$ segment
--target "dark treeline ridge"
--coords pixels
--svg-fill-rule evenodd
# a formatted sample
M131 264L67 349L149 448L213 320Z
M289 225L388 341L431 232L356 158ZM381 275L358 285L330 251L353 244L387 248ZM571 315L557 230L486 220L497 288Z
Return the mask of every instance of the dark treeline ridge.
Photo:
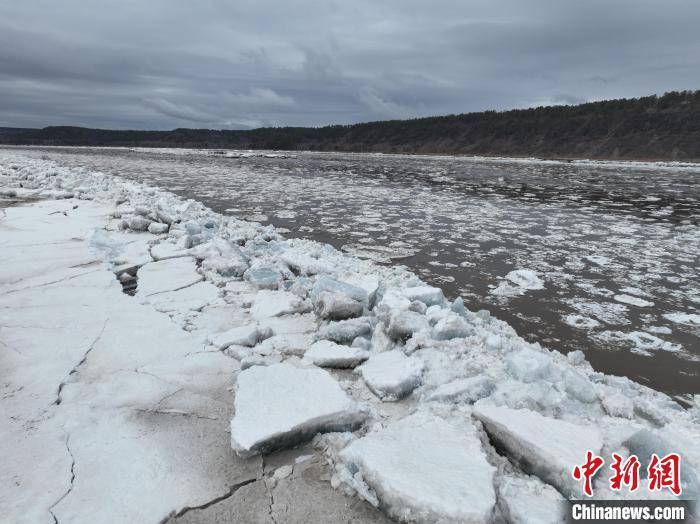
M339 151L429 154L455 154L557 158L644 159L700 161L700 91L682 91L656 96L595 102L572 106L555 106L497 112L489 111L456 115L319 127L271 127L247 130L176 129L172 131L150 131L108 130L61 126L34 129L0 128L0 143L27 145L178 147Z

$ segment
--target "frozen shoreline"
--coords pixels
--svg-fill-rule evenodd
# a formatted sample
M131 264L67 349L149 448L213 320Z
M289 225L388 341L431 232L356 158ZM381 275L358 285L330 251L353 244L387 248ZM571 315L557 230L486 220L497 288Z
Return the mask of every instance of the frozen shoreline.
M398 520L491 522L504 517L516 523L537 513L551 514L561 497L578 493L566 466L587 448L606 454L635 450L638 432L650 432L652 441L682 453L686 472L700 469L700 413L697 406L685 411L668 397L625 379L594 372L579 351L566 357L521 340L510 327L484 313L469 312L403 269L379 267L311 241L285 240L273 229L219 215L164 191L102 175L4 153L0 158L0 192L49 199L0 211L0 246L10 257L0 270L0 337L7 394L1 399L12 419L2 440L14 460L2 467L3 477L21 479L0 493L3 508L31 522L110 520L117 509L99 496L117 490L128 499L123 517L154 521L238 492L231 487L293 490L295 462L267 472L260 458L237 459L229 447L226 429L235 377L259 374L259 381L237 380L237 411L232 422L235 449L245 456L295 444L321 430L353 430L315 438L315 462L323 455L332 464L332 485L349 494L357 494ZM295 420L286 420L286 412L261 418L256 412L295 395L318 400ZM132 483L164 468L175 481L164 491L158 478ZM308 391L300 391L297 370L314 372ZM596 498L615 498L602 477L596 483ZM127 285L136 277L136 296L123 294L114 273ZM533 438L527 429L541 420L552 430ZM369 506L359 506L354 518L378 519ZM334 492L328 511L340 511L344 495ZM443 428L433 442L425 425ZM396 452L405 470L385 458ZM569 445L571 457L551 452ZM534 503L524 508L517 503L529 495ZM581 438L573 446L570 425ZM698 489L692 477L686 491ZM506 450L499 456L491 442ZM330 367L321 372L312 362ZM38 451L44 458L31 464ZM27 513L32 500L37 512Z

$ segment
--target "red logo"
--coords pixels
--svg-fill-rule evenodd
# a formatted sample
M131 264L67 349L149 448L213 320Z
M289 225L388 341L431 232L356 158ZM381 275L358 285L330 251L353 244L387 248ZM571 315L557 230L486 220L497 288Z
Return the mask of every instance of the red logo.
M671 453L661 458L656 454L652 454L647 471L648 487L649 491L662 491L665 487L678 497L682 492L680 480L680 456L676 453ZM617 453L613 453L610 468L612 474L609 479L611 489L615 491L621 491L624 487L631 492L637 491L640 484L640 461L636 455L632 455L625 459ZM603 466L605 462L603 458L596 455L592 451L587 451L585 463L576 465L573 470L573 477L577 480L584 480L583 493L589 497L593 496L592 479Z

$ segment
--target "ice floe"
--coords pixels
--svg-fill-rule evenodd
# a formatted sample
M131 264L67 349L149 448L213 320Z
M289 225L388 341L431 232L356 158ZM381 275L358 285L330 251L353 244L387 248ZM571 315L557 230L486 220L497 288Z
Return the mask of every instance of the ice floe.
M496 500L493 484L495 469L486 459L477 430L470 423L462 423L455 427L442 418L426 413L416 413L353 442L340 452L340 461L336 475L349 484L372 503L382 507L391 516L402 522L482 523L491 521Z
M420 384L424 364L418 357L406 357L402 351L394 350L373 355L367 362L358 368L367 386L381 399L387 401L393 401L398 400L408 395Z
M319 368L302 368L287 364L276 364L269 366L254 366L238 374L235 395L235 414L231 422L231 444L236 453L243 457L291 446L311 438L320 432L353 430L364 420L365 415L357 404L350 399L331 375Z

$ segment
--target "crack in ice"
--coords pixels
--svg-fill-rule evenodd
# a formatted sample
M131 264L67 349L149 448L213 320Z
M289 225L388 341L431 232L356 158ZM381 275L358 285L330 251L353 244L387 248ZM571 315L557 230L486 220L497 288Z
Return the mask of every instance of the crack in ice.
M71 475L70 484L68 488L64 494L55 502L49 507L49 512L53 518L55 524L58 524L58 520L53 510L58 504L70 494L74 486L75 478L75 464L76 466L75 458L70 448L69 439L70 441L70 435L66 435L65 445L66 449L71 458L71 464L70 471Z
M68 382L68 378L72 375L77 372L78 368L85 363L89 354L94 348L98 342L101 338L106 328L109 318L104 321L102 328L100 332L90 345L84 354L82 359L73 367L66 377L58 386L57 395L56 399L53 404L56 405L60 405L62 401L61 396L62 391L64 387Z
M212 499L201 505L197 506L188 506L183 508L177 512L174 511L169 515L159 522L160 524L164 524L172 520L180 517L193 510L201 510L206 509L233 496L240 488L253 483L259 480L257 477L234 484L227 492L220 496Z

